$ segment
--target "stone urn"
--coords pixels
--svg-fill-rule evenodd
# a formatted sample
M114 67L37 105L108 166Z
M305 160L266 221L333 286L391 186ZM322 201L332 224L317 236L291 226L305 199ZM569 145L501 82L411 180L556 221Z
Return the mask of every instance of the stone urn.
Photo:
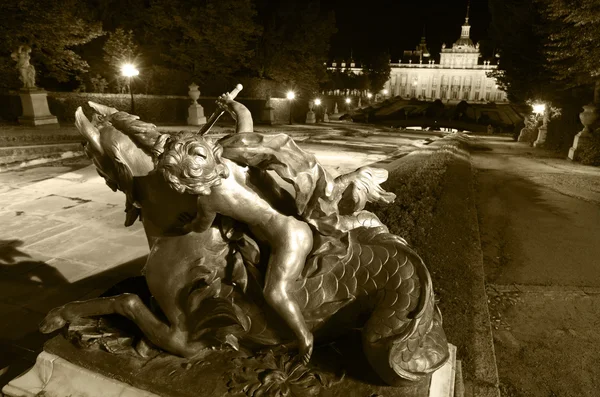
M198 90L199 86L194 83L193 82L190 86L189 84L189 89L188 94L192 100L192 105L197 104L197 101L200 96L201 92Z
M203 108L197 101L200 96L200 92L197 85L193 82L189 87L188 95L192 99L192 103L188 108L188 117L187 121L188 125L202 125L206 123L206 119Z
M583 106L584 111L579 114L580 121L584 125L584 129L581 132L582 135L586 135L591 133L590 126L593 125L598 118L595 105L591 104Z

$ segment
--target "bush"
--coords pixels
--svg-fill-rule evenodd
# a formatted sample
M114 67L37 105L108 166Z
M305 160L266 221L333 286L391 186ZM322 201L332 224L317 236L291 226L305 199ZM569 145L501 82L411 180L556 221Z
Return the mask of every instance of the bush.
M594 133L592 139L578 151L578 157L580 162L585 165L600 166L600 134Z
M428 232L432 227L436 207L442 193L444 176L449 165L461 150L461 144L458 139L445 138L442 146L430 148L414 155L405 157L404 162L396 169L391 172L387 181L382 184L383 188L397 195L394 205L368 204L366 209L375 213L389 229L391 233L398 235L406 239L408 243L418 250L426 239Z

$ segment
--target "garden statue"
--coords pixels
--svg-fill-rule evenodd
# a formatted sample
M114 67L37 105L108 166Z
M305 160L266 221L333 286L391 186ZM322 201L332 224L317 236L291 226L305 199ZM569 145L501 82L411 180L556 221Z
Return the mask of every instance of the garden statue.
M17 62L17 68L20 73L20 79L23 83L23 88L30 89L36 88L35 83L35 70L34 66L30 64L30 59L31 47L24 45L20 45L18 50L12 53L11 56L12 59Z
M233 99L241 87L217 99L219 109L197 133L162 134L156 126L117 109L90 102L93 115L90 121L80 106L75 115L77 128L86 140L85 150L110 188L126 193L126 227L141 219L151 248L143 274L156 305L146 305L138 295L127 294L69 303L50 312L40 326L46 334L87 317L117 313L131 319L146 336L137 345L154 346L174 355L201 358L233 349L253 352L269 347L297 353L297 365L305 365L311 358L314 342L326 341L352 329L362 328L362 348L371 366L386 383L397 386L402 380L419 381L448 361L448 347L428 270L419 256L398 236L391 234L377 216L363 208L367 202L391 203L396 197L378 186L388 178L386 170L368 167L334 178L308 152L303 152L288 135L254 133L250 111ZM216 141L204 135L225 110L236 120L236 132ZM283 189L267 171L274 172L293 187L294 195Z

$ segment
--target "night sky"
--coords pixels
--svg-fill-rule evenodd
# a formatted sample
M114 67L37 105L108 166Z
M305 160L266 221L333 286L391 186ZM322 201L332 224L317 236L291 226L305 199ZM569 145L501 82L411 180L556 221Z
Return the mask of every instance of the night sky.
M351 48L355 60L359 61L369 53L389 49L392 57L392 61L396 62L404 50L414 49L419 42L425 24L427 41L430 52L437 55L444 41L448 47L458 39L466 13L467 0L372 0L362 1L360 6L354 6L349 0L321 0L322 9L335 10L338 33L334 35L331 45L331 56L339 59L349 58ZM471 38L476 42L486 38L490 19L487 0L471 0L470 12ZM485 43L480 44L485 48Z

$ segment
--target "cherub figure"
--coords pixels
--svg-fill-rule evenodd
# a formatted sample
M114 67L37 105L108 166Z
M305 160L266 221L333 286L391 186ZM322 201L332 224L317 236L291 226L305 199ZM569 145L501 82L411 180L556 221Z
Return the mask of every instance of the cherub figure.
M266 301L281 317L295 334L299 343L300 358L306 363L311 357L313 345L313 336L306 324L299 306L289 291L290 285L300 278L307 257L313 247L313 233L308 224L291 215L284 214L276 210L271 203L250 186L246 172L230 160L220 157L223 149L220 145L210 143L203 137L193 133L181 133L175 136L161 135L155 145L155 153L159 154L156 167L173 189L182 194L197 195L197 213L194 219L183 228L188 231L202 232L210 228L218 214L232 218L247 225L255 238L269 245L270 251L264 286L264 296ZM247 108L234 100L228 94L224 94L217 100L218 106L229 112L237 123L237 132L252 132L252 118Z
M34 66L30 64L30 59L31 47L24 45L19 46L18 50L12 53L11 56L12 59L17 62L17 67L20 73L20 79L23 83L25 88L36 88L35 83L35 70Z

